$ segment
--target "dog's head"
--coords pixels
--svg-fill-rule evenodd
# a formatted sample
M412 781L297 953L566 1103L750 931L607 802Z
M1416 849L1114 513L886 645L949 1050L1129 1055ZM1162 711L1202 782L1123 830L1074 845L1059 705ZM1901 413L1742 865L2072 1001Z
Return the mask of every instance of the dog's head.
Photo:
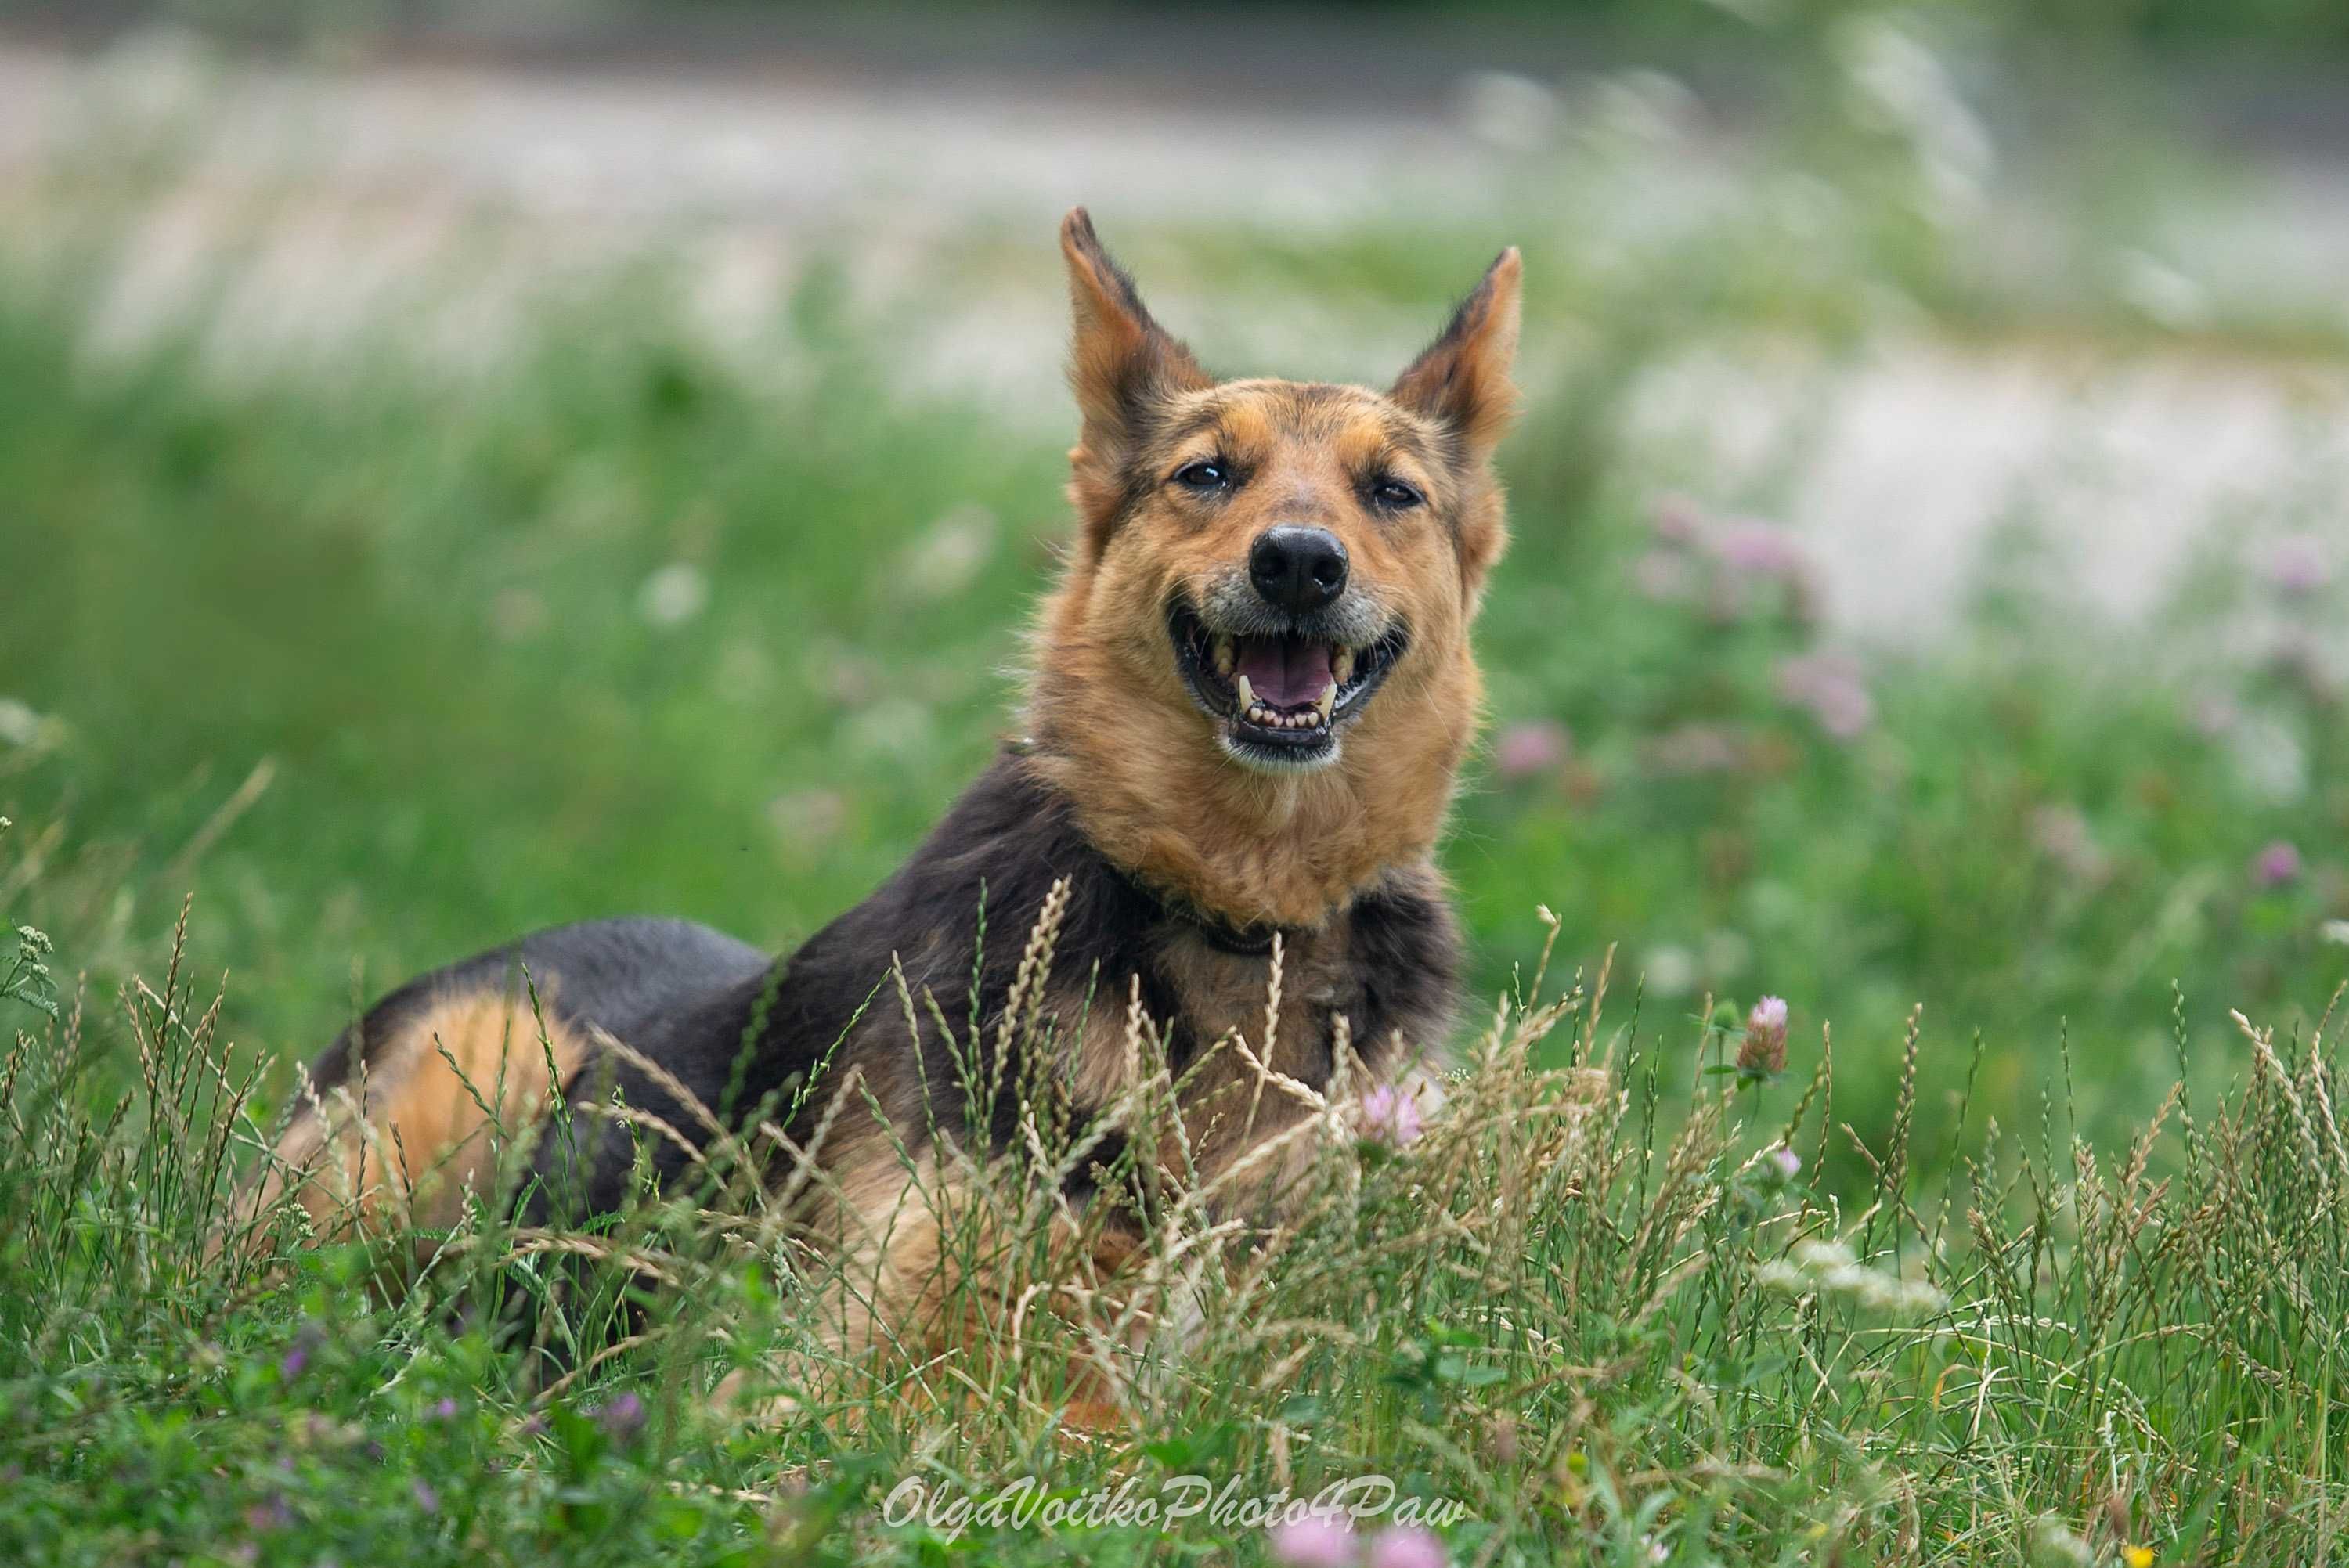
M1388 390L1265 379L1216 382L1151 316L1079 209L1061 229L1076 318L1071 378L1083 420L1070 486L1081 529L1066 578L1048 608L1036 653L1037 721L1061 754L1081 756L1080 810L1113 798L1168 825L1159 833L1237 834L1278 855L1259 830L1314 830L1352 814L1358 848L1339 861L1392 862L1429 845L1475 723L1481 691L1466 634L1485 577L1504 545L1503 501L1489 459L1516 402L1508 373L1517 335L1519 258L1505 251L1438 339ZM1292 920L1313 901L1164 872L1159 874L1210 907ZM1344 878L1319 845L1290 847L1316 887Z

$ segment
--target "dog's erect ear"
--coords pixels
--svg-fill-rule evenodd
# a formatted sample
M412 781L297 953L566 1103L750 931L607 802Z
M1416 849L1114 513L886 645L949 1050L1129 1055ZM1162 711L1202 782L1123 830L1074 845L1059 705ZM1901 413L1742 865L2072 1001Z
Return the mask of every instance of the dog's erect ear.
M1514 246L1502 252L1436 341L1404 371L1389 394L1399 403L1456 431L1469 461L1482 468L1513 420L1518 398L1510 374L1519 333L1521 261ZM1488 481L1474 486L1457 526L1461 562L1473 603L1488 572L1506 546L1503 498L1498 485Z
M1136 412L1154 395L1203 387L1212 384L1185 346L1158 325L1143 304L1129 275L1112 259L1100 242L1085 208L1072 208L1061 225L1061 242L1070 279L1074 322L1071 377L1089 433L1097 423L1107 432L1126 434Z
M1402 374L1389 395L1405 407L1452 427L1461 434L1472 457L1480 460L1491 452L1514 418L1517 398L1510 373L1519 335L1521 264L1518 250L1512 246L1500 253L1475 289L1462 303L1443 335Z
M1104 250L1084 208L1072 209L1061 225L1061 246L1069 273L1074 325L1070 377L1082 418L1080 443L1071 455L1077 501L1090 524L1104 521L1121 490L1120 465L1153 403L1170 395L1213 385L1185 347L1157 325L1143 304L1131 280Z

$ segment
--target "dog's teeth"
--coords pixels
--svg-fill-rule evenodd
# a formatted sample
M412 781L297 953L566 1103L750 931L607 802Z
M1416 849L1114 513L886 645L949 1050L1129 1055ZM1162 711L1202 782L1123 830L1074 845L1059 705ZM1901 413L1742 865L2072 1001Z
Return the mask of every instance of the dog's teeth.
M1257 703L1251 683L1244 672L1236 676L1237 691L1238 703L1243 712L1253 709Z
M1333 712L1337 688L1334 684L1323 691L1317 706L1319 720L1325 725L1330 721Z
M1336 684L1342 686L1351 679L1354 662L1354 655L1352 649L1340 646L1332 661L1331 669Z
M1228 680L1232 676L1236 661L1234 644L1230 637L1218 635L1215 640L1213 653L1215 666L1218 674Z

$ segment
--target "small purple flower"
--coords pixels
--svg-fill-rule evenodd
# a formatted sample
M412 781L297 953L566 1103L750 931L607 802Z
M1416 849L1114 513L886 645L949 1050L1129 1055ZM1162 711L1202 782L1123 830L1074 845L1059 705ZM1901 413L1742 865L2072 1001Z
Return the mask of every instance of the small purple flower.
M411 1492L419 1511L429 1515L438 1513L440 1507L440 1501L437 1491L424 1480L418 1478L411 1482Z
M1743 732L1732 726L1699 721L1682 724L1654 738L1647 748L1651 762L1658 771L1674 776L1733 771L1744 764L1751 749Z
M1780 661L1776 673L1778 690L1785 700L1807 709L1829 735L1848 741L1868 728L1874 719L1874 705L1858 662L1844 653L1818 653L1790 656Z
M1364 1137L1395 1149L1405 1147L1421 1136L1423 1126L1421 1113L1415 1099L1407 1090L1393 1085L1379 1085L1363 1093L1361 1103L1361 1125Z
M1705 531L1703 514L1698 505L1689 497L1675 493L1659 498L1651 506L1650 517L1651 527L1657 539L1667 544L1684 547L1694 546L1702 541Z
M2331 566L2323 542L2314 534L2295 533L2276 541L2268 552L2263 564L2263 573L2270 586L2282 595L2294 598L2309 596L2323 588L2331 581Z
M1798 1174L1802 1167L1801 1157L1789 1148L1782 1144L1770 1151L1769 1161L1783 1180L1791 1181Z
M1354 1561L1357 1542L1350 1523L1318 1514L1280 1523L1270 1532L1269 1550L1273 1561L1288 1568L1345 1568Z
M623 1441L634 1436L644 1425L646 1413L642 1399L633 1391L624 1391L594 1414L596 1420L610 1436Z
M1440 1539L1423 1526L1393 1526L1381 1531L1373 1540L1367 1559L1368 1568L1446 1568L1449 1557Z
M295 1522L292 1511L283 1497L274 1496L265 1502L250 1505L245 1511L244 1517L248 1528L258 1533L286 1528Z
M324 1339L323 1332L315 1322L305 1319L297 1329L292 1344L281 1358L278 1368L282 1381L290 1383L301 1375L312 1354Z
M1805 574L1808 562L1796 539L1785 530L1771 523L1750 520L1735 520L1714 533L1709 542L1712 551L1723 566L1739 576L1764 582L1793 582Z
M1788 1005L1783 998L1765 995L1751 1009L1735 1059L1735 1066L1744 1072L1760 1075L1783 1071L1786 1058Z
M451 1397L444 1397L437 1402L433 1408L432 1414L438 1420L448 1421L455 1419L460 1411L458 1402Z
M1571 741L1566 727L1551 719L1537 719L1513 725L1502 731L1495 743L1494 757L1496 770L1504 779L1520 779L1553 769L1565 761Z
M2276 840L2264 846L2254 858L2251 869L2254 882L2264 888L2279 887L2297 880L2302 870L2302 856L2296 846L2288 841Z

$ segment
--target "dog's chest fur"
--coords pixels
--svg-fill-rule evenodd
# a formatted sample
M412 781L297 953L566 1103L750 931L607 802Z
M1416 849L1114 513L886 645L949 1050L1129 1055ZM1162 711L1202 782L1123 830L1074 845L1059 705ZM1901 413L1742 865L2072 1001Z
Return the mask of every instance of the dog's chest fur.
M1004 757L978 781L897 875L783 962L757 1055L760 1078L772 1083L812 1071L835 1040L829 1075L854 1068L903 1134L965 1125L963 1085L973 1019L984 1057L995 1052L1037 918L1058 882L1066 888L1041 1005L1050 1039L1016 1027L1008 1035L1009 1052L1052 1051L1051 1063L1006 1062L1003 1082L1039 1064L1069 1090L1079 1117L1099 1114L1121 1091L1131 1063L1130 1018L1137 999L1177 1077L1190 1074L1185 1119L1219 1126L1216 1145L1258 1137L1285 1118L1256 1093L1262 1077L1248 1058L1318 1091L1330 1084L1342 1037L1370 1077L1391 1076L1408 1051L1439 1048L1456 1006L1460 939L1437 872L1425 863L1396 869L1316 927L1280 931L1278 1017L1268 1026L1274 967L1271 930L1234 932L1161 898L1117 869L1082 836L1066 799L1025 758ZM1008 1094L977 1118L1000 1141L1014 1132L1017 1105ZM890 985L874 987L895 956L916 1004L910 1020ZM1225 1101L1247 1090L1251 1108L1246 1129L1231 1125Z

